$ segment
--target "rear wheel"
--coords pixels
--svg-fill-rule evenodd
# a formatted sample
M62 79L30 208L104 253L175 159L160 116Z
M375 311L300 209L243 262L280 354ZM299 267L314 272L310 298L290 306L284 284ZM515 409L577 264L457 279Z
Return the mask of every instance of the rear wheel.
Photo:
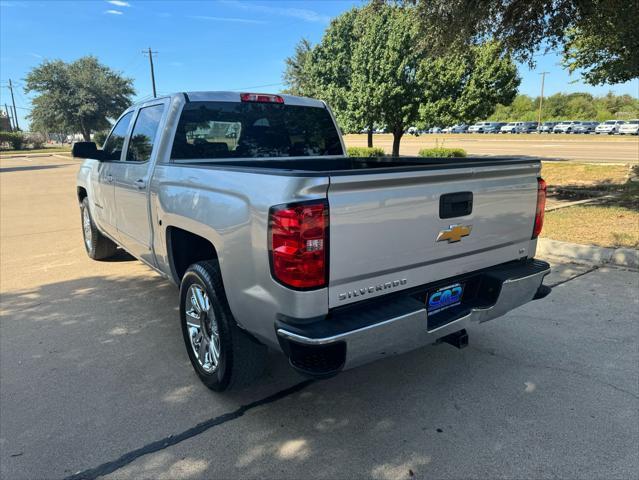
M101 233L96 226L92 219L89 207L88 198L84 198L80 206L84 245L89 257L95 260L100 260L108 258L114 255L117 250L117 245Z
M205 261L193 264L187 271L182 279L180 293L180 318L184 341L192 366L204 384L214 391L223 391L229 388L248 384L260 376L264 369L267 351L266 347L258 342L238 327L231 313L225 296L217 261Z

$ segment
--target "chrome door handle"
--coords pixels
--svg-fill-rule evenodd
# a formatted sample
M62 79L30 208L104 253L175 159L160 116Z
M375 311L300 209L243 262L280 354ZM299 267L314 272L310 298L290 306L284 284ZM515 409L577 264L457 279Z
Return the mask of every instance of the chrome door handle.
M137 188L139 189L143 189L146 187L146 183L143 179L139 179L134 182Z

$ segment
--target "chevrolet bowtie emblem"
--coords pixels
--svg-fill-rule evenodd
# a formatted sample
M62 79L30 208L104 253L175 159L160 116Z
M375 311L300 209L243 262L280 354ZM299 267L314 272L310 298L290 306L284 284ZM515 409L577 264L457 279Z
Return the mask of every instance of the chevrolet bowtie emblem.
M443 241L447 241L450 243L458 242L464 237L470 235L472 227L471 225L451 225L448 229L440 231L436 240L438 242Z

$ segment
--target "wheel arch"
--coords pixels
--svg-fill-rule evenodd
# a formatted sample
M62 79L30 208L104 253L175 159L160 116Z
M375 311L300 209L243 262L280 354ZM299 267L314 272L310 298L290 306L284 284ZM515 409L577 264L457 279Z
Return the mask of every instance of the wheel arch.
M218 251L213 243L209 239L185 229L172 225L166 227L166 244L168 261L173 279L179 285L182 278L189 266L196 262L210 260L219 260Z
M78 203L82 203L84 199L88 197L88 193L86 189L82 186L77 186L76 191L77 195Z

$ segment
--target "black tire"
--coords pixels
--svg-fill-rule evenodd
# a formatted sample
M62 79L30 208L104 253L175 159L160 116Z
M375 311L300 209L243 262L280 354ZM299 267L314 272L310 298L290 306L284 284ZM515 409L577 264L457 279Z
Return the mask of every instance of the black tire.
M261 376L266 362L267 348L245 332L239 328L231 312L225 295L218 263L216 260L198 262L190 266L182 278L180 290L180 321L186 349L193 367L203 383L212 390L219 392L235 387L244 386L249 384ZM216 368L211 372L207 372L199 362L192 347L191 334L187 325L187 306L189 289L193 284L197 284L207 293L211 309L216 319L220 346L219 361Z
M113 256L117 250L117 245L112 241L101 233L96 226L92 218L89 207L88 198L85 197L80 205L81 217L84 245L89 257L95 260L102 260ZM90 238L87 240L87 232L85 229L85 215L88 216L90 234Z

